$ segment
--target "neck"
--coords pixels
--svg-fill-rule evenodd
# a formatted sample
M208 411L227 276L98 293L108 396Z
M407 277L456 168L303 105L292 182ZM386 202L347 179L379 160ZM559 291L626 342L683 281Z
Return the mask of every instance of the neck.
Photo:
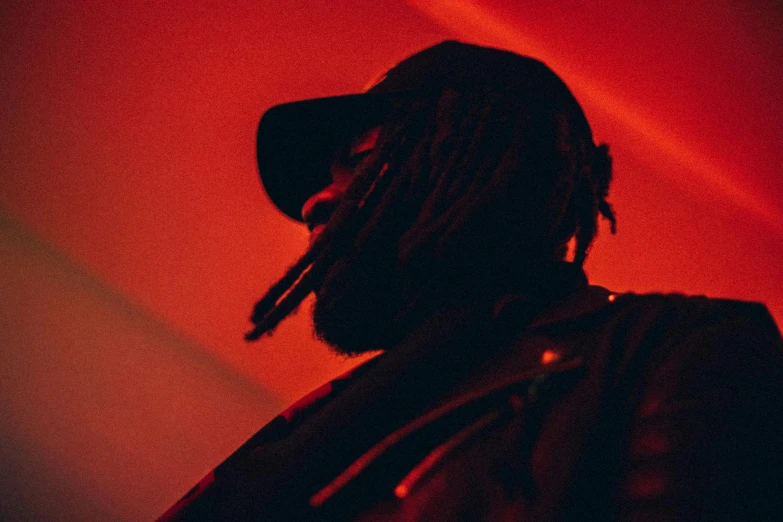
M414 328L427 317L439 310L452 307L461 303L477 303L489 309L504 298L512 295L527 302L532 314L588 285L586 275L580 266L567 262L556 262L540 266L534 270L518 270L512 274L494 273L483 278L477 275L469 280L453 278L447 273L438 278L433 278L410 297L412 305L396 318L395 322L402 331L409 331Z

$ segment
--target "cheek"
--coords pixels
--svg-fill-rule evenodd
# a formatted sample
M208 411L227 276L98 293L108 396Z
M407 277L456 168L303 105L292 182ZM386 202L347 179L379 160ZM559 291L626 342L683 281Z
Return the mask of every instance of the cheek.
M355 177L355 175L353 171L347 168L341 168L337 169L333 168L332 171L332 180L334 182L330 186L332 189L344 192L348 187L351 183Z

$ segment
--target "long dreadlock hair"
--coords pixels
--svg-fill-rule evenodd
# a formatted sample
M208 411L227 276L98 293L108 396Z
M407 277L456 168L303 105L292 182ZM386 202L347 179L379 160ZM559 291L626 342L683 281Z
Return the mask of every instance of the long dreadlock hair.
M374 152L359 166L345 196L314 243L256 305L250 320L255 326L245 337L250 342L271 331L314 290L320 300L348 301L357 298L345 289L352 282L374 297L372 302L353 304L353 309L382 330L382 321L395 326L435 298L469 293L469 289L507 283L509 278L528 282L546 267L564 258L569 240L575 237L574 265L582 266L596 233L599 213L610 221L615 234L616 218L606 199L612 174L608 145L594 146L589 127L577 105L542 107L533 100L495 87L474 89L467 92L452 90L397 101L383 125ZM356 350L368 339L355 338Z

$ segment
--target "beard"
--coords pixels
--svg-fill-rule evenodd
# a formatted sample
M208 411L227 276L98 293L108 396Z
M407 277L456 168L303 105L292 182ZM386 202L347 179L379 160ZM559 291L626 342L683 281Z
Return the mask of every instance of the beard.
M368 352L387 349L398 343L402 337L403 330L400 320L404 307L398 275L395 269L393 256L382 256L366 253L354 257L340 258L328 269L320 286L316 289L312 315L314 328L317 337L329 345L337 353L350 356L357 356Z
M332 263L315 293L312 317L316 336L341 355L355 356L374 351L390 349L401 341L433 311L449 303L482 297L495 291L500 280L502 287L509 285L510 279L502 268L503 263L486 259L487 254L501 259L502 255L483 245L460 244L437 256L431 246L423 248L404 260L398 259L399 245L395 236L378 234L384 239L368 242ZM477 235L473 234L470 239L475 242Z
M373 237L332 262L314 293L316 298L312 315L316 336L339 354L354 356L374 351L390 349L399 343L429 315L442 307L465 301L492 300L511 291L526 294L541 286L544 294L554 284L547 275L553 270L555 258L532 255L536 250L529 239L525 242L521 233L512 233L498 223L478 220L443 238L440 245L422 242L411 249L401 248L400 227L377 231ZM487 230L501 232L488 234Z
M339 258L328 269L321 284L316 290L312 314L314 330L318 338L329 345L335 352L343 355L356 356L374 351L390 349L399 343L429 315L441 306L491 293L494 286L488 279L497 275L494 265L477 266L475 260L468 264L464 256L451 256L456 264L450 264L441 259L437 262L428 257L400 266L395 249L380 249L374 253L365 248L359 256ZM503 277L503 285L508 284L509 278ZM485 271L487 266L494 266L492 271Z

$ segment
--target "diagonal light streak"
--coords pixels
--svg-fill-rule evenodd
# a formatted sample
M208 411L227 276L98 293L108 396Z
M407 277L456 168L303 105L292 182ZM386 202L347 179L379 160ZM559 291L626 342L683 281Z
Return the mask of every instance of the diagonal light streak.
M469 39L480 39L498 42L499 46L524 54L531 55L545 62L567 80L568 85L578 94L579 98L600 108L648 145L653 147L664 156L692 172L694 177L728 202L750 213L770 225L779 232L783 234L783 220L776 208L742 184L740 180L719 166L660 124L644 114L633 104L612 93L610 89L570 65L529 37L517 26L473 0L407 0L410 5L440 25L460 36ZM671 177L676 182L682 182L677 178Z

